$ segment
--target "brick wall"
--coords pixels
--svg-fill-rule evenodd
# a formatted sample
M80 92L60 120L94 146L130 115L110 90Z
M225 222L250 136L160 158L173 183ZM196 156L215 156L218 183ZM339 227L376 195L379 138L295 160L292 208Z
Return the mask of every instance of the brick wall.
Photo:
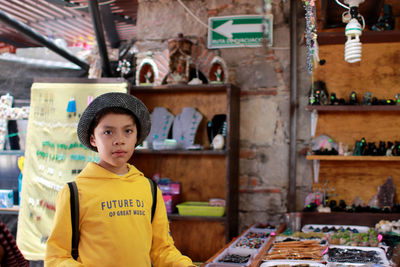
M240 193L239 216L240 231L255 222L268 222L277 223L283 220L286 209L289 168L289 107L290 85L290 30L289 26L290 10L290 1L272 0L272 12L274 16L273 36L274 42L274 49L256 48L240 48L220 49L216 51L228 64L230 82L241 87L240 102L241 106L240 125ZM186 12L177 0L139 0L139 6L137 26L137 46L141 54L147 51L162 51L167 48L166 41L181 32L195 43L207 41L207 29ZM184 0L183 2L202 22L207 23L208 17L232 15L262 14L261 1L229 0ZM299 37L299 80L298 87L299 91L298 150L302 149L309 141L309 114L305 112L301 103L305 103L310 79L304 68L305 62L304 45L300 43L302 37ZM300 156L298 161L297 172L298 209L301 209L305 193L311 189L311 165ZM298 8L299 28L299 36L304 32L304 13L300 4Z

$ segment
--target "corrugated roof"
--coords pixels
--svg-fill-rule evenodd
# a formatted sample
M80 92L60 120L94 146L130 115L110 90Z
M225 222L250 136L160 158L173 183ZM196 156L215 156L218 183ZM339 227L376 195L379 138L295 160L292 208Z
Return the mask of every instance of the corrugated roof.
M0 10L9 16L25 24L32 29L43 35L54 39L59 38L65 39L70 46L79 42L92 44L96 43L96 38L94 33L92 21L88 6L88 0L76 0L72 1L60 0L0 0ZM108 44L114 44L119 41L130 40L134 38L136 32L137 0L98 0L103 22L104 34ZM7 43L19 47L39 46L36 42L25 36L9 26L4 24L0 20L0 42Z

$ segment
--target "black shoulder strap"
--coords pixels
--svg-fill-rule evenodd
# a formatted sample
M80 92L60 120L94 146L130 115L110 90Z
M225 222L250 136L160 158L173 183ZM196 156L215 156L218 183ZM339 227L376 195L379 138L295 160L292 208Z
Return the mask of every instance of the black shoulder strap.
M155 181L151 179L149 179L151 187L152 194L153 200L151 214L151 221L152 223L153 219L155 213L157 201L157 186Z
M78 250L79 238L79 199L77 187L75 182L69 182L68 184L70 192L70 197L71 215L72 237L72 246L71 253L72 257L76 260L78 258L79 254Z

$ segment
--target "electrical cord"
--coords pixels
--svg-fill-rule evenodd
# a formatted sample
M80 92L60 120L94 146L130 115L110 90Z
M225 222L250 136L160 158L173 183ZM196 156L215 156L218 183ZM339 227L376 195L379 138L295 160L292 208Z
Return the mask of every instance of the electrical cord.
M347 6L342 3L338 0L335 0L337 4L338 4L343 7L347 9L349 9L351 8Z

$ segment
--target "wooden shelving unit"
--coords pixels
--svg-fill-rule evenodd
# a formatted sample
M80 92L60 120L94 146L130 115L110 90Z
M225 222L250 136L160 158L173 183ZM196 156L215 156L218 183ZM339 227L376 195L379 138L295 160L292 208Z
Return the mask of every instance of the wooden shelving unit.
M19 211L19 207L20 206L16 205L11 208L0 208L0 214L7 214L18 215Z
M130 93L143 101L151 112L156 107L166 107L173 115L178 115L184 107L194 107L204 116L196 134L195 143L203 146L205 150L158 150L140 149L136 150L131 162L148 177L152 177L155 173L159 173L161 177L168 177L172 180L181 182L181 191L180 202L191 201L207 201L211 198L222 198L226 200L226 210L224 217L181 216L175 213L169 215L171 233L178 249L193 260L199 262L204 262L222 248L238 234L238 173L239 109L239 89L229 84L220 84L216 85L173 85L151 86L135 86L130 88ZM216 114L227 114L227 127L226 148L222 150L211 150L207 134L207 122Z
M308 160L313 160L334 161L390 161L388 162L395 161L400 161L400 157L396 156L346 156L342 156L336 155L338 156L332 155L309 155L305 157Z
M301 222L302 226L306 224L329 224L356 225L372 227L381 220L396 221L400 219L400 213L379 213L361 212L363 213L339 212L324 213L314 212L303 212L302 215Z
M400 111L400 105L309 105L305 107L307 111L311 111L315 110L321 112L327 112L344 111L353 112L382 111Z
M397 71L400 67L400 63L392 58L400 52L399 3L400 2L391 0L384 2L392 6L396 20L395 30L385 31L370 31L367 26L361 34L362 56L361 62L351 64L344 61L344 46L346 39L343 28L329 28L327 24L334 25L331 19L341 21L341 15L346 9L337 7L336 3L324 0L316 2L319 52L319 57L327 62L314 70L314 81L320 80L324 81L329 94L334 92L337 98L343 98L348 101L351 91L356 92L359 104L366 92L371 92L373 97L380 99L395 99L396 94L400 93L398 86L400 79ZM352 151L356 141L365 138L367 142L373 142L378 146L380 141L390 142L400 141L400 106L394 105L373 105L369 106L361 105L308 105L306 110L311 112L315 137L324 134L329 136L337 143L342 142L343 146L347 146ZM400 190L400 157L374 156L348 156L308 155L305 159L313 161L314 173L318 172L318 183L323 184L327 183L329 187L334 188L338 196L332 198L338 201L343 198L349 206L357 195L364 201L364 206L377 192L377 188L385 182L388 177L392 176L398 193ZM336 213L310 213L306 212L301 223L322 223L357 224L364 225L362 221L369 221L371 225L377 222L379 218L398 219L400 214ZM360 5L360 13L368 18L372 18L380 8L376 3L367 1ZM397 193L395 201L400 201ZM383 4L380 0L375 1Z
M400 42L400 30L382 31L370 31L364 30L360 38L361 43L381 43L396 42ZM326 45L343 44L346 42L347 38L344 33L344 27L341 31L329 32L319 32L317 42L318 40L319 45Z

